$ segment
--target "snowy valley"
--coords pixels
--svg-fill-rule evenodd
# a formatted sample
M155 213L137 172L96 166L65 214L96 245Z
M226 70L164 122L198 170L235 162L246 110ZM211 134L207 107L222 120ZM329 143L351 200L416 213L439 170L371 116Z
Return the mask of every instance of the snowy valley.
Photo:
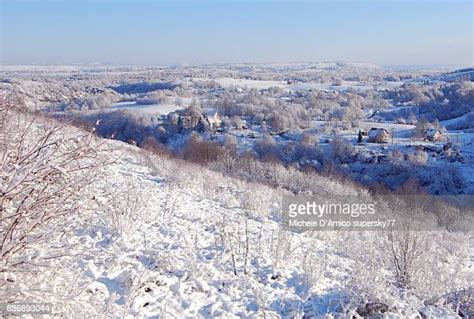
M468 200L474 191L474 88L464 69L461 78L453 80L453 74L440 71L395 71L372 65L352 63L317 63L313 64L228 65L177 67L4 67L0 75L2 92L0 142L2 211L0 283L2 300L33 300L54 305L54 317L257 318L392 317L468 317L472 312L474 255L472 206L443 204L441 216L433 211L413 210L423 222L434 221L429 231L302 231L284 226L282 198L300 195L349 196L382 200L384 194L464 195Z

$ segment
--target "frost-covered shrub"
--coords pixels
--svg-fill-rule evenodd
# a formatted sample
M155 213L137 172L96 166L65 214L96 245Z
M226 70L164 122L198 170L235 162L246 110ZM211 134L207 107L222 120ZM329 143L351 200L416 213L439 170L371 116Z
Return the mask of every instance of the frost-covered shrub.
M3 99L0 105L0 212L1 219L0 230L0 273L15 273L15 279L0 283L5 298L9 300L41 300L47 296L60 296L60 290L72 284L61 274L63 265L54 264L55 260L69 257L73 246L68 237L72 231L70 221L76 219L78 213L85 211L83 191L100 177L98 168L107 162L99 159L100 146L93 136L40 116L34 116L16 108ZM62 275L56 275L54 283L46 287L44 282L48 282L51 275L50 267Z
M374 185L382 184L392 190L396 190L403 186L408 180L412 179L428 193L438 195L451 195L462 194L466 186L465 178L458 168L453 165L428 165L417 163L416 165L413 161L401 161L401 157L396 159L391 158L391 161L377 165L355 163L350 165L350 173L354 179L368 185ZM425 162L426 156L423 151L420 156L421 162Z
M254 149L255 151L261 158L274 156L278 158L281 156L280 149L278 145L272 136L268 135L265 135L265 136L257 141L254 145Z
M144 223L151 222L149 219L148 212L144 204L145 200L137 194L136 195L134 190L129 189L119 193L115 193L112 199L108 201L105 204L103 208L105 210L107 218L106 222L106 226L110 228L114 236L118 237L125 236L132 236Z
M333 160L337 160L341 163L348 163L352 161L354 153L354 149L351 143L347 141L338 135L332 140L331 145L331 156Z
M404 155L401 151L397 150L396 150L389 152L388 157L388 159L391 161L389 162L401 164L404 160Z
M453 194L462 194L466 186L466 181L464 176L461 171L457 167L450 165L445 165L441 166L435 166L428 169L422 170L418 170L415 176L416 176L419 181L421 185L425 186L430 194L440 195Z
M410 154L409 159L411 161L416 164L422 165L426 164L426 163L428 159L428 153L420 149L417 149L414 154Z
M411 230L377 233L366 233L359 237L353 236L346 244L352 248L348 250L355 261L351 268L351 278L348 288L352 296L352 302L361 305L373 303L381 303L391 307L397 303L411 303L415 311L423 308L424 304L441 306L446 304L450 295L464 290L468 285L470 275L467 266L469 258L468 239L464 233L449 233L441 229L437 231L427 232ZM359 244L371 248L362 254L351 253ZM455 305L452 310L457 310ZM397 313L396 309L390 310Z

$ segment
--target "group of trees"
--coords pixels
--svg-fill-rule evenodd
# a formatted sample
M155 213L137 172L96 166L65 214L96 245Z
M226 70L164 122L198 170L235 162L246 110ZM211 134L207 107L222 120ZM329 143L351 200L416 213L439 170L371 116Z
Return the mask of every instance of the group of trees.
M121 99L120 95L110 90L106 90L101 92L88 95L86 97L76 98L70 101L66 101L59 104L57 107L58 110L67 112L74 111L81 111L96 110L109 107L113 104L117 102Z
M96 134L101 137L119 140L140 146L148 137L152 137L164 144L168 141L168 135L166 131L160 124L160 120L158 116L142 115L137 115L136 113L124 110L109 112L100 112L78 117L72 119L74 125L82 127Z
M407 114L399 114L406 121L418 122L415 132L422 138L428 125L435 126L438 120L456 117L467 113L465 122L455 126L469 129L474 121L470 121L474 96L473 82L456 82L448 84L436 84L430 85L408 84L384 92L370 89L362 91L349 90L341 91L336 90L297 92L288 93L278 86L263 90L252 89L242 91L230 89L223 89L214 81L193 81L189 84L176 85L172 79L179 71L169 73L169 81L157 80L152 78L113 86L114 90L106 89L97 91L92 86L85 97L79 97L70 102L61 104L60 108L64 110L88 110L106 107L124 97L136 99L138 103L162 103L171 98L219 89L216 95L208 94L211 98L202 105L194 101L188 108L172 113L163 121L156 116L143 115L137 116L124 111L90 115L76 121L84 122L100 136L122 140L142 146L147 141L153 140L166 146L171 141L175 142L188 139L188 135L193 132L202 133L205 139L212 130L203 108L209 106L215 108L223 118L222 126L225 132L243 127L244 123L258 125L265 137L256 141L252 151L259 159L275 158L287 165L310 166L324 171L325 167L336 168L340 171L368 184L381 181L387 185L401 185L405 179L403 171L397 165L425 165L428 159L426 153L418 152L391 163L391 158L385 159L385 163L365 176L361 172L375 159L355 151L351 144L340 138L334 138L326 153L315 143L288 141L284 143L276 143L274 138L264 133L277 133L309 127L311 119L348 123L353 122L366 116L365 109L385 109L389 100L402 104L414 104ZM370 80L371 76L355 78L333 76L330 81L337 82L342 78L346 80ZM429 188L431 181L415 170L414 174L420 182ZM463 187L462 178L455 177L449 187ZM444 188L438 185L430 188L437 192L449 192L448 185ZM270 79L256 73L248 78ZM302 81L311 77L308 72L309 77L303 76L297 79ZM219 74L230 76L223 71L215 71Z
M320 120L348 120L350 121L362 118L364 114L363 110L367 108L380 109L386 108L389 104L383 97L380 92L369 90L358 92L349 90L344 92L336 91L331 91L327 92L323 91L310 92L302 98L296 99L298 102L302 100L302 102L310 113L311 117Z
M152 92L156 91L167 90L171 90L175 89L178 85L171 82L154 82L142 81L144 82L132 83L124 83L111 88L118 93L123 94L143 94Z
M157 90L159 91L154 91L140 95L134 99L137 104L160 104L165 103L169 100L170 96L174 96L174 91L168 90Z
M424 118L431 121L438 120L440 121L458 117L474 110L473 102L474 100L474 87L473 82L467 81L447 83L439 83L430 85L410 84L405 84L398 89L385 92L385 98L392 99L395 103L404 104L410 104L416 106L413 110L414 114L419 118Z
M279 144L269 133L255 140L252 149L247 150L255 158L261 161L274 161L288 165L297 165L301 170L308 167L322 173L327 172L334 174L351 176L355 181L371 186L381 184L392 189L400 188L408 179L413 178L429 192L439 194L456 194L462 192L465 186L465 180L455 167L438 171L437 165L426 165L429 155L425 151L419 150L405 156L390 156L381 157L353 147L352 143L336 134L324 151L318 144L319 138L315 135L307 132L301 135L300 141L289 140ZM92 115L80 120L101 136L120 140L143 147L150 144L164 152L178 154L188 160L206 164L225 158L228 167L241 156L244 151L238 147L235 137L227 134L227 138L220 142L211 141L205 136L210 127L200 107L194 105L181 112L170 114L165 124L161 123L160 119L147 116L137 116L131 112L121 111ZM420 122L420 130L426 130L429 122ZM183 147L182 142L177 146L168 142L177 140L185 142ZM442 180L430 178L440 174L444 176ZM176 139L177 134L185 138ZM232 137L233 143L229 142ZM445 156L450 156L447 152Z
M272 98L261 94L257 89L253 89L246 93L242 94L227 92L213 102L213 106L222 115L231 117L236 116L246 119L249 123L260 124L265 121L272 130L278 131L288 129L308 127L310 118L308 113L302 105L298 104L291 104L279 99Z
M380 109L388 107L388 103L380 92L369 90L358 92L349 90L344 92L334 91L308 91L305 95L293 97L289 100L273 97L280 94L281 88L270 89L266 91L260 91L253 89L245 93L240 93L226 91L220 97L213 99L213 106L222 114L228 116L239 116L255 124L265 123L273 130L277 131L309 127L310 119L325 120L340 120L353 121L364 117L364 109L369 108Z

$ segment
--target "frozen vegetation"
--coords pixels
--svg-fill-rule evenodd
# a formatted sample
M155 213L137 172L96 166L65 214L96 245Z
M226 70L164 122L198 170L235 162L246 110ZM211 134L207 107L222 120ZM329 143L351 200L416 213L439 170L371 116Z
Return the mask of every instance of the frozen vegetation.
M451 70L392 70L368 64L358 63L327 62L320 63L207 65L168 68L164 67L41 67L29 68L9 66L2 69L2 89L9 97L30 110L39 110L60 118L72 117L77 125L94 131L103 137L121 140L141 147L152 142L178 156L182 156L184 145L189 142L191 134L197 134L205 141L225 148L231 140L237 154L247 153L258 158L271 157L287 165L294 165L302 169L310 168L322 173L332 171L372 188L385 187L393 191L413 179L429 194L474 194L473 162L474 106L474 88L471 79L473 69ZM367 133L373 128L384 128L390 137L383 143L371 143ZM358 142L359 130L364 137ZM444 177L432 179L440 174Z
M466 317L472 315L474 251L472 206L440 203L442 214L396 202L406 212L432 227L427 231L407 229L392 232L350 231L300 231L283 226L281 197L298 195L353 196L383 201L383 194L467 195L474 195L474 88L471 69L426 71L390 70L366 63L329 63L247 64L168 67L47 66L8 66L1 69L0 140L0 300L32 300L57 304L57 317L147 317L170 318L213 317L283 318L356 317Z

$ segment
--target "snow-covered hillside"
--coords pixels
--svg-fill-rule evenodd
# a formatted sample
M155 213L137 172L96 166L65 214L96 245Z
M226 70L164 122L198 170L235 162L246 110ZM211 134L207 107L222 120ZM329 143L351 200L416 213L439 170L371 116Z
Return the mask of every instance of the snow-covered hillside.
M80 167L90 161L103 164L96 167L93 179L77 191L76 209L49 222L40 223L38 229L27 234L32 240L38 232L44 236L32 241L18 254L1 251L9 258L2 260L0 284L4 301L29 300L54 303L56 315L68 317L92 317L241 318L274 317L295 318L322 317L328 314L360 315L383 312L402 317L414 316L418 314L444 316L453 313L457 304L465 311L472 267L469 261L467 235L442 231L427 233L418 239L423 246L415 258L417 268L412 274L416 289L412 291L397 288L393 283L392 266L379 246L385 237L377 233L329 232L299 232L283 228L281 222L281 196L289 194L288 190L233 178L184 161L160 157L118 141L107 141L93 138L94 156L74 161ZM330 195L349 195L366 194L365 190L349 183L315 175L312 186ZM21 163L13 168L13 176L34 176L46 168L65 176L57 181L75 179L74 166L57 167L61 162L50 167L46 163L34 162L24 170ZM68 146L77 145L75 138L86 133L67 126L53 132L57 142ZM21 179L9 179L8 170L2 170L3 193L8 194L11 184L23 185ZM35 132L28 136L32 139L51 125L48 120L39 124L31 122ZM2 132L2 137L20 134L22 130ZM6 200L6 213L10 213L16 204Z

